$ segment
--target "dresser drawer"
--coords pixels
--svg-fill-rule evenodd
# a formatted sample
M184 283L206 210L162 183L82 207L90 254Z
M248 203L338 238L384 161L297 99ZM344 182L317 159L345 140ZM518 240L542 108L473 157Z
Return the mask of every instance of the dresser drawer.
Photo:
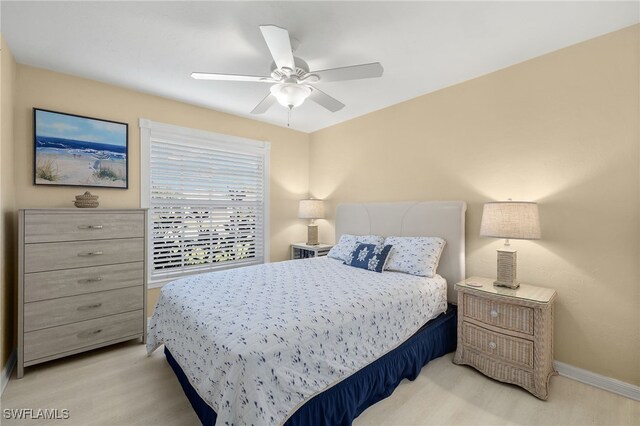
M500 359L528 368L533 368L533 342L531 341L493 332L464 321L462 325L463 331L463 344L495 359Z
M139 237L144 237L144 212L120 213L72 213L58 214L31 212L25 215L25 243L69 241Z
M24 311L24 330L27 332L55 326L62 325L139 309L143 302L143 285L138 286L82 295L39 301L25 304Z
M26 273L105 265L112 264L143 261L144 253L144 238L133 238L129 239L103 240L72 242L25 244L25 258L24 267Z
M534 331L534 318L533 309L528 307L509 304L485 299L469 293L463 293L463 315L487 324L522 333L533 335Z
M24 361L28 362L42 358L106 342L131 336L133 338L143 333L143 310L129 312L76 323L24 333Z
M30 302L89 293L106 290L142 285L144 278L144 262L135 262L131 263L72 269L57 271L51 271L25 274L24 283L25 302Z

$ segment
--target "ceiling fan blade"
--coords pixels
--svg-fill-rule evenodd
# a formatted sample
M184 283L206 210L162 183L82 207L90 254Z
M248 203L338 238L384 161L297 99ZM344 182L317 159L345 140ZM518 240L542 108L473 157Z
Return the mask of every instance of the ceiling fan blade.
M312 86L312 91L308 98L317 103L332 112L340 111L345 105L340 102L334 98L330 96L318 89Z
M269 93L251 112L253 114L261 114L265 112L275 103L277 99L276 98L273 94Z
M202 80L234 81L251 82L261 82L272 83L276 81L269 77L242 75L213 73L193 72L191 75L192 78Z
M260 28L266 43L278 68L288 68L292 70L296 70L289 34L287 30L273 25L261 25Z
M379 62L366 64L358 65L330 69L318 71L314 71L313 74L317 75L321 82L339 81L350 80L373 78L381 77L384 70Z

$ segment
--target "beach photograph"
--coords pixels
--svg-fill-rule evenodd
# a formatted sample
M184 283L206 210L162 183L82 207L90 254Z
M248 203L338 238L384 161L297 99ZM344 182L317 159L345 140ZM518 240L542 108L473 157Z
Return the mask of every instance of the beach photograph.
M116 188L127 188L128 124L38 109L34 109L35 158L34 181L35 185L59 185Z

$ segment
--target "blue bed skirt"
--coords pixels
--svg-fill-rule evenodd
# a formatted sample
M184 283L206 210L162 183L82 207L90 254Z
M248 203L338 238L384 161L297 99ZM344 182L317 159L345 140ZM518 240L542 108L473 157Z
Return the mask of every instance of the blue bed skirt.
M415 380L422 367L430 361L456 349L457 337L457 308L453 305L449 305L447 312L430 321L410 338L398 347L339 383L314 397L297 410L286 422L285 426L322 425L351 425L352 421L367 408L392 394L395 389L403 379ZM167 348L164 351L168 362L174 371L186 395L203 425L215 425L217 415L214 410L201 398L190 384L184 373Z

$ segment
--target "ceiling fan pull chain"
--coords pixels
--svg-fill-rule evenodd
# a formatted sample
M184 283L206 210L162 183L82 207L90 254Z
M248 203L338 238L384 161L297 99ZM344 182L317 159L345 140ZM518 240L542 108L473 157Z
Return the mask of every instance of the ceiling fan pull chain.
M290 127L290 123L292 107L290 106L288 109L288 116L287 127Z

